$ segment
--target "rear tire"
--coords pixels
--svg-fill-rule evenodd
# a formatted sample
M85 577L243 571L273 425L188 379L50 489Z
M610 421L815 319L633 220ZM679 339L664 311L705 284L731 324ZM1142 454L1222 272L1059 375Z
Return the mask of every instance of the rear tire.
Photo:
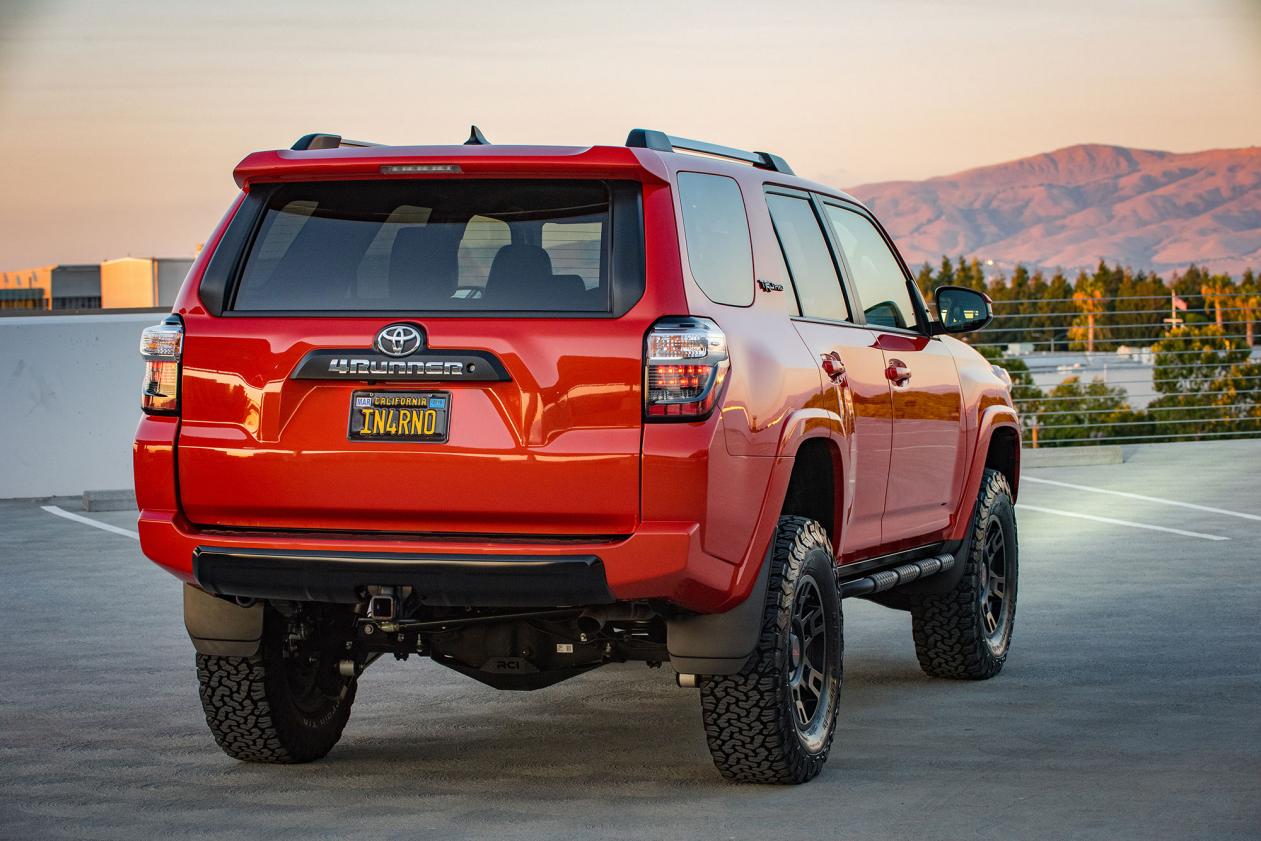
M1014 628L1018 577L1018 556L1016 522L1009 483L1003 474L995 470L986 470L979 493L961 579L950 592L918 598L911 608L913 633L917 656L923 671L933 677L976 680L987 679L1000 673L1007 657Z
M337 623L326 616L311 617L298 614L291 619L268 607L259 652L249 657L196 655L201 700L208 725L218 745L231 757L245 761L292 764L309 762L325 756L340 739L355 697L356 680L338 675L335 648L327 643ZM305 639L295 637L304 625Z
M769 580L758 647L747 666L737 675L707 677L701 684L702 717L713 761L725 778L739 782L799 784L816 777L825 763L834 737L842 680L842 617L830 540L818 522L799 517L780 517L770 559Z

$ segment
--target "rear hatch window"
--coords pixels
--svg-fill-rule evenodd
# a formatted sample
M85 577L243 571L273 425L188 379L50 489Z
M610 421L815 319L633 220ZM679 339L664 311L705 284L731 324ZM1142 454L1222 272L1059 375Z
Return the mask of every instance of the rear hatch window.
M612 312L615 297L612 212L617 191L607 183L588 181L430 180L359 181L259 185L252 196L252 240L238 263L238 277L227 308L242 313L282 313L427 311L436 313L537 312L604 314ZM639 248L639 242L622 242L622 252Z

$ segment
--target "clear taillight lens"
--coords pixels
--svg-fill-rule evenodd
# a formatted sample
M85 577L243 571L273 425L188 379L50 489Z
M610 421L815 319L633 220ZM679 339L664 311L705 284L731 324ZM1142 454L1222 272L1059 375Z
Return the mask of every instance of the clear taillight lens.
M726 339L720 328L710 319L689 317L671 317L657 322L647 334L645 349L645 416L650 420L700 420L711 413L717 400L729 366Z
M140 342L140 352L145 364L145 373L142 388L142 408L146 413L164 414L177 413L179 408L179 378L183 336L183 327L177 316L170 316L161 324L145 329Z

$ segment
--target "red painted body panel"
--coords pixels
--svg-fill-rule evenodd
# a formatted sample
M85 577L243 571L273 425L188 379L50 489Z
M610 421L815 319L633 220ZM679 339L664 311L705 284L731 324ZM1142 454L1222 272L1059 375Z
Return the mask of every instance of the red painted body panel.
M960 500L966 444L962 415L962 400L954 358L942 339L882 332L877 343L885 357L886 364L901 368L909 379L892 385L893 409L893 445L882 530L882 541L889 552L924 544L926 536L940 536L948 526Z
M433 347L488 350L500 357L511 382L403 385L452 391L451 440L442 445L348 443L344 423L352 384L289 379L297 360L313 348L368 346L376 331L398 317L215 317L197 297L202 271L225 226L221 224L187 279L175 308L186 326L181 418L145 417L136 435L135 462L142 548L148 556L183 580L191 580L191 554L198 545L307 549L599 555L618 599L663 599L706 613L730 609L749 594L783 504L798 447L811 438L829 440L836 464L836 550L842 564L964 534L994 428L1019 428L1009 397L983 359L959 341L798 319L790 284L762 193L766 182L841 195L801 179L713 160L618 147L569 148L460 146L263 152L246 157L234 174L245 189L257 181L417 177L379 174L383 164L456 163L463 172L422 177L548 177L633 179L643 183L647 282L644 296L623 318L421 318ZM745 198L757 277L788 290L758 289L750 307L715 305L692 279L679 234L682 222L670 186L679 170L721 173L737 179ZM643 335L658 317L684 313L712 318L727 335L731 366L716 412L705 420L683 423L642 423ZM884 376L891 359L903 361L912 379L899 387ZM822 356L835 353L846 369L839 382L824 375Z
M884 542L882 522L889 476L893 430L890 385L884 373L884 360L872 331L858 326L801 321L795 327L818 359L834 353L841 359L845 372L844 380L835 383L824 376L822 382L823 390L816 400L827 412L827 432L844 456L843 462L847 468L843 494L849 502L839 535L842 560L879 552Z

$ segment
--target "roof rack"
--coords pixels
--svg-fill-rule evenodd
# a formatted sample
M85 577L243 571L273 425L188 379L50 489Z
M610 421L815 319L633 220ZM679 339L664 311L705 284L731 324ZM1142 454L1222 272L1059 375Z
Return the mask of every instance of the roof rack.
M646 148L664 152L682 150L735 160L751 164L756 167L790 175L796 174L782 157L766 152L752 152L691 139L668 135L661 131L637 128L630 131L625 145L629 147Z
M301 137L292 145L291 149L299 151L333 149L347 147L369 147L382 145L374 142L353 140L344 138L339 135L326 133L312 133Z

